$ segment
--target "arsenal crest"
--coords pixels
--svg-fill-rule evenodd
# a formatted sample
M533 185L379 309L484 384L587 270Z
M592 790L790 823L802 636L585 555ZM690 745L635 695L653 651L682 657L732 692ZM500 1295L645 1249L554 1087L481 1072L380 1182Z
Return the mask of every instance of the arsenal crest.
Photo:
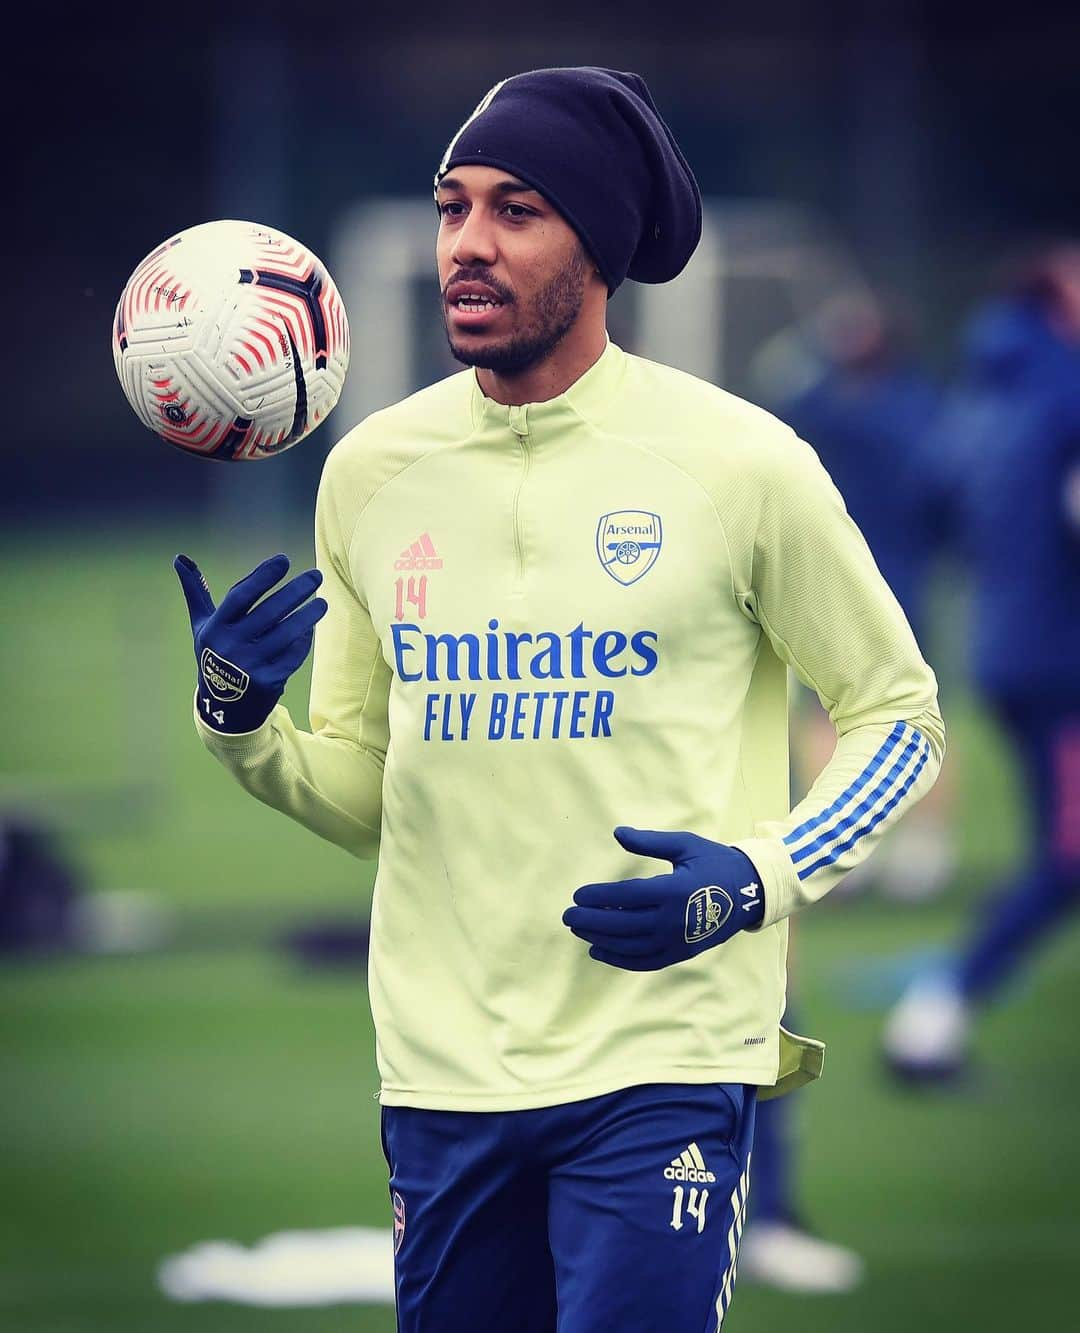
M602 567L620 584L629 585L639 580L650 570L659 555L662 543L662 528L660 515L647 511L623 510L603 515L599 521L596 538L597 553Z
M714 934L725 924L733 909L732 897L720 886L707 886L695 890L688 898L685 917L685 938L687 943L695 943Z
M250 683L248 675L239 667L214 653L209 647L203 649L200 660L200 668L204 679L210 692L216 699L226 702L234 702L242 697Z

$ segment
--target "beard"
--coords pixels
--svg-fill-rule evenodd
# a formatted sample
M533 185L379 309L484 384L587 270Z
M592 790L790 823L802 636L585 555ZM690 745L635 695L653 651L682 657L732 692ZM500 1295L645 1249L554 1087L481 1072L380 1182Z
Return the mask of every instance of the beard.
M443 311L450 352L462 364L488 370L501 375L519 374L542 362L558 345L577 320L583 304L590 262L583 249L579 247L567 267L553 277L535 296L524 327L500 341L472 348L454 340L444 304Z

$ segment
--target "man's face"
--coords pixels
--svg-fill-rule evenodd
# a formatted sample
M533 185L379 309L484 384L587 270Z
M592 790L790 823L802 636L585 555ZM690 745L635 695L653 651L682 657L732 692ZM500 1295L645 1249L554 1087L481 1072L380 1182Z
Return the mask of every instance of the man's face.
M436 251L444 316L451 352L460 362L504 374L517 374L539 363L557 346L579 317L593 266L575 231L543 196L503 170L482 166L455 167L440 183L437 200L440 220Z

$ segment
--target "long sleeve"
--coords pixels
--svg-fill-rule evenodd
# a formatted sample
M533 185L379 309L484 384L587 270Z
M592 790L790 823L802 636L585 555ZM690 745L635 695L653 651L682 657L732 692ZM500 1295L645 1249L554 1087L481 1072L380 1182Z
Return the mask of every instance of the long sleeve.
M388 740L388 699L390 676L368 610L356 592L349 565L349 545L353 524L343 520L335 480L334 453L330 454L321 480L316 508L316 564L325 577L320 591L329 609L316 628L309 708L310 733L296 727L286 707L280 704L258 731L236 736L222 735L204 726L195 713L196 726L206 746L253 796L357 856L368 860L377 852L381 818L383 771Z
M785 818L759 822L752 837L735 843L756 864L764 884L767 925L816 900L870 855L877 842L934 784L944 755L945 729L938 707L936 677L922 656L910 626L832 480L809 445L790 434L779 449L768 449L756 490L745 510L753 518L744 560L736 562L736 595L745 614L758 623L778 657L819 697L838 733L835 751L803 800Z

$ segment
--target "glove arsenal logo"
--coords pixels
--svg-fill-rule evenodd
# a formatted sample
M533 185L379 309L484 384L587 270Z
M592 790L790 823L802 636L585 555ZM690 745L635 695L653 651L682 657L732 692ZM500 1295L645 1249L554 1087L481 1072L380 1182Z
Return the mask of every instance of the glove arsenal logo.
M249 684L249 675L227 660L218 656L209 648L204 648L200 658L200 670L209 692L218 700L224 702L235 702L243 696Z
M687 943L695 943L717 933L725 923L733 910L733 901L729 894L717 885L697 889L690 896L687 902L685 922L685 939Z

